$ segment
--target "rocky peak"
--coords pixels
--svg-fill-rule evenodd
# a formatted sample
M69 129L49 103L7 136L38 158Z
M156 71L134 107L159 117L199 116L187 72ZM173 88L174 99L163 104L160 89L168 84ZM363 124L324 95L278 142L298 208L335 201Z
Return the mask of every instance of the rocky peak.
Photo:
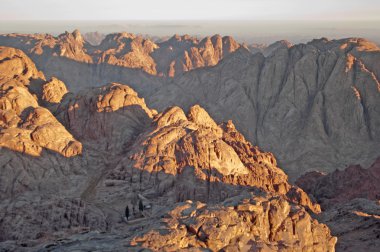
M80 43L84 43L85 41L83 37L78 29L77 29L73 31L72 34L75 40Z
M118 83L110 83L102 87L95 88L81 92L75 96L69 96L64 99L57 112L59 118L73 134L77 138L90 143L97 143L98 148L117 153L122 152L139 133L151 124L152 118L157 112L148 108L145 103L144 99L139 97L137 93L129 86Z
M199 106L200 105L195 105L190 108L189 112L187 117L189 121L196 123L197 125L201 125L207 127L216 128L218 127L214 120L212 119L206 111L206 110Z
M174 35L167 41L171 43L176 42L195 43L199 42L198 41L196 38L192 37L191 36L187 34L183 35L176 34Z
M229 36L225 36L222 38L223 46L223 54L226 55L236 50L240 47L240 44L236 42L233 38L234 37Z
M44 78L44 75L38 71L35 65L28 56L27 56L20 50L12 48L0 46L0 84L3 85L7 83L11 85L15 85L18 83L25 85L29 84L30 80L33 79Z
M157 126L162 127L169 125L175 124L178 122L187 120L187 118L183 110L180 108L176 106L166 109L163 113L162 113L158 115L157 116L155 119Z
M303 205L315 212L320 212L319 206L314 204L301 189L291 187L284 172L276 166L277 164L273 154L261 152L257 147L251 145L235 128L231 122L224 125L218 126L205 110L198 105L191 107L187 116L180 107L172 107L157 115L154 119L155 123L137 138L135 143L130 147L129 157L122 160L116 169L115 168L108 178L116 180L132 180L132 185L144 188L149 181L149 177L153 174L158 178L151 186L155 187L159 197L163 197L168 192L174 192L165 200L174 201L182 201L187 199L217 202L224 198L234 195L233 188L244 185L250 188L258 188L267 192L285 195L289 200ZM140 179L136 180L136 174L140 174ZM190 185L187 180L193 181Z

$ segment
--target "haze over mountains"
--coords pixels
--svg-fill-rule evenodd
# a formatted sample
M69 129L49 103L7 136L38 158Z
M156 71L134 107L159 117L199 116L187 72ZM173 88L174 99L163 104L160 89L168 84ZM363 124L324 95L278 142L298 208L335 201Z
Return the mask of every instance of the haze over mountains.
M380 45L380 30L379 26L380 22L378 19L371 19L367 15L367 19L345 20L338 20L335 16L327 19L317 20L293 19L287 20L271 19L267 18L264 20L231 20L227 19L209 20L167 20L135 21L131 20L127 21L120 20L116 21L104 20L95 20L91 21L79 20L51 20L47 21L29 20L0 20L0 33L48 33L56 36L66 30L71 31L78 29L84 34L96 31L105 35L112 33L118 33L126 31L136 34L140 34L158 37L170 37L174 34L189 34L193 36L201 38L214 34L220 34L223 36L231 36L240 42L250 44L254 43L263 44L270 44L276 41L285 39L295 44L300 43L305 43L315 38L326 37L333 39L343 38L355 36L366 38ZM376 9L372 7L371 11L376 13ZM260 1L264 4L272 1ZM307 5L307 10L314 9ZM333 0L327 2L332 4ZM349 18L347 14L344 15Z
M167 39L156 40L129 33L108 34L98 45L88 43L78 29L55 37L48 34L0 34L0 146L0 213L0 247L6 250L44 251L85 249L90 250L115 251L147 249L173 251L178 249L240 251L329 251L349 249L377 251L376 239L380 233L380 213L376 188L378 161L368 171L358 167L323 175L337 169L360 163L367 168L380 155L380 50L375 43L361 38L350 38L338 40L316 39L304 44L295 44L282 40L268 46L240 44L233 37L216 35L200 38L184 35L175 35ZM367 183L348 196L345 185L354 183L358 173ZM127 223L123 218L126 205L130 207L132 219ZM140 201L148 208L138 211L137 206ZM362 225L366 217L371 225ZM291 183L298 178L297 187ZM342 225L348 218L351 224Z

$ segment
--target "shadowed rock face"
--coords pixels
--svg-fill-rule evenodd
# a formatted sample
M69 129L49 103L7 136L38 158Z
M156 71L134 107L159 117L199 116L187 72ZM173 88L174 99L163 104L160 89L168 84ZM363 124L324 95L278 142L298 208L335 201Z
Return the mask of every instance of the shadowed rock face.
M379 181L380 177L380 158L379 158L367 169L361 167L360 165L352 165L341 171L337 170L331 173L327 174L316 172L311 172L304 175L297 179L296 184L315 197L324 207L328 208L338 203L345 203L356 198L365 198L371 200L380 200L380 185Z
M357 198L341 204L336 204L325 211L318 217L319 221L329 226L333 235L338 237L338 241L336 245L336 251L364 251L375 252L379 250L380 242L380 205L379 201L373 201L363 198Z
M297 179L296 183L320 203L324 211L318 218L322 222L328 225L331 229L333 235L338 236L337 250L348 251L377 251L379 246L380 226L380 204L379 206L380 192L379 182L380 176L380 159L378 158L369 168L365 169L358 165L352 165L341 171L337 170L328 174L317 172L311 172L304 175Z

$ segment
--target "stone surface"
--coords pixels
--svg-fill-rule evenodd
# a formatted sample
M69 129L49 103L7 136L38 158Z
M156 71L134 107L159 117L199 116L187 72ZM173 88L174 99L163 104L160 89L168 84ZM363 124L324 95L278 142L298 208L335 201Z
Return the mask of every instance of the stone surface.
M64 95L68 93L68 91L65 84L61 81L56 78L53 77L49 82L45 83L42 87L42 100L43 100L50 103L60 103Z
M304 209L291 205L287 201L280 198L263 198L257 197L238 203L226 202L219 206L206 206L197 202L187 202L178 206L173 210L169 212L167 217L163 219L163 225L157 230L153 229L140 237L135 237L130 244L156 251L162 250L167 251L177 251L183 249L197 250L208 249L212 251L335 251L336 238L331 236L328 227L312 219Z
M320 206L312 202L305 192L289 183L286 174L279 168L273 154L263 152L248 142L236 129L231 121L218 125L200 105L192 106L186 114L180 107L170 107L160 113L148 108L144 100L129 86L117 83L111 83L99 88L93 88L74 94L65 92L63 83L56 78L47 82L43 79L34 80L30 78L19 81L18 76L8 76L2 87L6 87L2 94L1 127L0 143L7 148L0 149L0 232L0 245L1 249L33 251L68 248L83 250L98 247L115 251L124 248L137 249L133 244L133 237L150 233L161 223L160 219L171 210L178 211L174 204L191 199L208 203L213 215L223 215L233 209L225 207L221 202L237 197L251 198L260 195L265 198L262 203L244 203L238 210L230 212L235 221L241 222L240 214L262 207L257 213L263 221L269 218L271 223L294 221L302 229L304 224L310 227L310 232L288 239L268 237L267 228L257 224L255 231L261 238L245 234L242 244L235 243L244 231L233 228L229 231L231 240L207 245L211 249L228 246L233 250L237 246L266 246L275 247L333 249L335 241L325 226L317 224L305 211L320 213ZM131 209L131 221L126 223L123 218L126 205ZM218 229L210 224L208 233L217 235ZM143 213L136 209L140 200L146 208ZM90 241L96 234L96 230L103 232L97 238L100 243ZM252 245L252 238L259 243ZM242 225L247 231L251 227ZM172 244L178 238L173 236ZM38 79L43 76L37 72ZM282 210L277 210L276 203Z
M337 204L325 211L318 218L320 222L324 223L330 227L332 235L337 236L338 240L336 247L336 251L348 251L352 252L359 251L363 251L374 252L379 250L380 242L380 206L379 201L373 201L362 198L358 198L341 204Z
M64 156L69 157L81 154L82 150L82 146L80 142L76 141L72 136L47 109L39 106L37 98L30 93L28 88L31 81L39 79L43 81L44 75L37 70L33 62L22 52L12 48L0 47L0 67L1 71L0 88L0 113L1 117L0 126L0 146L35 156L40 156L43 148L57 152Z
M157 196L165 195L166 200L170 203L187 200L200 200L204 202L219 202L228 197L234 196L242 190L246 190L241 186L248 188L259 188L265 191L289 196L289 200L305 206L315 212L320 212L319 206L313 203L301 189L293 187L288 183L286 174L276 166L276 161L272 153L263 153L256 147L251 145L235 128L231 121L224 125L218 126L203 108L196 106L191 107L187 116L182 109L175 107L170 108L155 116L153 126L138 137L130 148L129 155L122 159L117 167L109 175L109 179L129 181L132 188L143 188L147 191L150 187ZM154 181L150 178L154 176Z
M314 171L306 174L299 178L296 183L306 191L315 199L320 203L324 211L317 219L331 227L332 234L338 237L337 251L377 251L379 246L380 228L379 181L380 161L379 157L367 170L358 165L352 165L341 171L337 170L331 173L327 174Z

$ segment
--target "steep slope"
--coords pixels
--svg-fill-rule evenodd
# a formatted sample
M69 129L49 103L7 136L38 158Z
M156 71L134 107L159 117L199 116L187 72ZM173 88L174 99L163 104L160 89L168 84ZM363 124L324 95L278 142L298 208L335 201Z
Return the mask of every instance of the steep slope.
M154 52L153 56L157 63L158 71L171 77L193 69L209 66L214 66L224 57L237 50L240 46L232 37L228 36L222 37L219 35L215 35L211 37L206 37L201 40L199 40L187 35L182 36L176 35L168 40L160 43L158 43L159 49Z
M380 146L379 138L380 113L379 109L380 93L378 78L380 57L380 50L374 45L362 39L348 39L336 41L322 39L286 48L280 48L272 53L268 58L259 53L253 55L243 48L228 56L215 67L195 70L177 77L170 83L159 90L148 102L159 109L172 104L177 104L185 109L196 103L205 107L216 120L232 119L237 122L237 128L242 131L247 138L264 149L275 153L281 164L292 178L296 178L302 172L314 169L323 169L328 172L337 167L344 167L348 163L359 162L368 163L378 155L377 150Z
M165 200L169 203L191 199L206 202L219 202L229 197L234 196L247 188L257 188L267 192L276 193L283 195L287 195L288 199L309 208L315 212L320 212L319 206L312 203L306 194L298 188L292 187L287 181L287 177L283 171L276 166L276 161L272 153L263 153L256 147L251 145L235 128L231 121L227 124L218 126L203 108L196 106L191 107L187 116L179 107L173 107L156 116L154 120L154 126L146 132L138 137L130 149L129 155L122 159L117 167L108 175L110 179L130 182L126 186L146 191L156 198L165 196Z

